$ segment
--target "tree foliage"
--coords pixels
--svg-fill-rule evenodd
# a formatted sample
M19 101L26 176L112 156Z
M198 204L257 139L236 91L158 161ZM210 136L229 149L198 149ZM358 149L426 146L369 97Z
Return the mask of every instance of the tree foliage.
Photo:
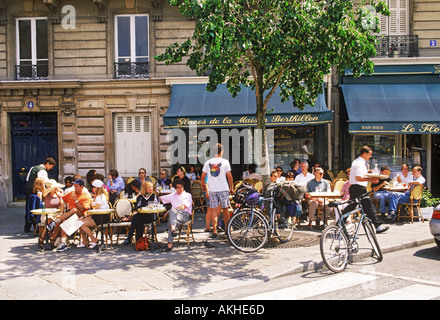
M325 75L335 66L340 74L346 69L351 69L356 76L373 73L373 63L368 59L376 55L375 46L379 22L374 12L390 15L388 9L383 1L372 0L355 7L352 0L167 0L171 5L178 6L181 13L186 16L195 18L195 30L192 37L183 42L170 45L163 54L156 56L157 60L170 64L182 62L183 57L188 56L187 65L200 76L209 74L208 91L215 91L218 85L225 82L229 92L235 97L240 91L242 85L252 88L255 92L257 104L257 128L265 129L264 118L268 102L278 86L283 102L291 99L294 106L302 110L308 104L313 105L321 92Z
M217 85L226 82L228 89L234 97L240 90L240 84L256 89L256 95L267 92L263 100L258 102L262 108L266 105L276 87L280 87L283 100L293 99L293 104L302 110L306 104L313 104L322 89L322 84L325 76L333 65L337 67L338 73L350 68L356 76L363 72L370 74L373 69L373 63L368 59L376 54L374 46L376 38L372 33L378 31L378 18L373 15L374 11L385 14L390 12L383 1L371 1L354 9L353 0L306 0L302 1L288 0L167 0L172 5L178 6L182 14L196 19L196 27L192 37L180 44L176 43L169 46L163 54L156 56L157 60L164 61L168 64L181 62L183 57L189 55L187 65L199 75L209 74L208 91L215 91Z

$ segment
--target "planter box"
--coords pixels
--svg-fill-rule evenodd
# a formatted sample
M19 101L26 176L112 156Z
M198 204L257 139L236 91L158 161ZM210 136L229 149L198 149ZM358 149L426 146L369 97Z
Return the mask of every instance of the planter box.
M421 208L421 213L424 219L428 219L430 220L432 216L434 208L435 207L424 207L426 208Z

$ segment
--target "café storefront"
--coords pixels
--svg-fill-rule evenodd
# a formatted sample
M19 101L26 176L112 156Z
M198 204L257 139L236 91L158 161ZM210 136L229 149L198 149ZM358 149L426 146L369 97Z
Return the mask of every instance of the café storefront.
M343 84L341 87L347 112L348 130L351 140L351 158L353 159L363 145L370 145L374 151L372 165L378 164L379 169L381 165L388 165L395 174L400 171L401 164L406 163L411 167L415 165L421 165L424 170L424 175L427 179L427 187L437 192L437 179L432 179L438 175L437 167L432 164L436 162L435 154L436 150L435 141L437 141L440 133L440 84L432 83L392 83L390 84Z
M173 84L169 108L163 117L165 129L181 129L176 132L184 132L187 146L186 157L179 157L180 161L199 165L204 162L194 158L195 154L200 156L200 151L204 143L213 139L225 146L225 157L231 162L234 179L240 179L242 172L246 170L246 163L256 163L255 154L262 147L258 142L256 130L257 120L255 115L256 111L256 99L253 91L248 88L243 87L237 97L233 98L227 90L226 85L220 85L215 92L206 92L206 84ZM318 162L324 164L327 160L327 135L326 124L333 122L333 112L327 109L324 95L319 95L315 106L307 106L302 110L294 107L290 101L282 103L277 91L272 97L267 107L266 122L269 152L271 156L271 169L280 166L286 171L290 169L289 164L295 159L306 160L312 163Z

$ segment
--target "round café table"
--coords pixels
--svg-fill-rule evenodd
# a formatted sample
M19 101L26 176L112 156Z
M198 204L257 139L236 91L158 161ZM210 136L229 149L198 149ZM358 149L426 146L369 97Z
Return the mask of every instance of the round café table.
M325 200L328 199L338 199L342 198L341 194L338 192L311 192L309 193L308 193L311 197L315 199L318 198L323 198L323 206L324 224L322 227L323 230L327 225L326 206Z
M51 214L56 214L60 212L60 209L54 208L48 208L44 209L35 209L31 210L31 214L32 213L35 215L46 215L46 220L45 225L47 225L48 217ZM49 240L48 233L46 229L45 236L45 244L48 244Z
M111 247L107 247L104 243L104 238L103 219L103 215L107 215L115 212L115 209L111 208L107 209L91 209L87 211L87 214L90 215L100 215L101 227L101 244L97 246L97 251L100 252L103 250L109 249Z
M140 214L151 214L156 215L159 213L167 211L168 210L164 207L159 208L143 207L142 207L137 209L137 213ZM153 218L152 226L150 229L151 242L152 241L153 243L156 236L156 224L155 222L157 220Z

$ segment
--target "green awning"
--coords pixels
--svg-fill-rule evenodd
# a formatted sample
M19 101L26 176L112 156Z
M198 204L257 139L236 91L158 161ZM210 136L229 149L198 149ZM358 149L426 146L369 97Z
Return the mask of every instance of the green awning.
M440 133L440 85L436 84L389 84L385 85L341 85L348 114L349 122L349 132L352 134L436 134Z
M179 84L173 85L169 108L163 118L165 128L187 128L192 124L197 124L197 128L226 128L255 127L257 123L256 116L256 100L254 91L244 86L236 98L233 98L227 89L225 84L219 86L215 92L207 92L205 84ZM324 95L320 94L314 107L308 105L302 110L295 108L290 101L282 103L277 91L272 97L268 104L267 111L273 108L273 112L266 114L266 126L290 126L323 124L332 122L333 118L333 112L326 107Z

